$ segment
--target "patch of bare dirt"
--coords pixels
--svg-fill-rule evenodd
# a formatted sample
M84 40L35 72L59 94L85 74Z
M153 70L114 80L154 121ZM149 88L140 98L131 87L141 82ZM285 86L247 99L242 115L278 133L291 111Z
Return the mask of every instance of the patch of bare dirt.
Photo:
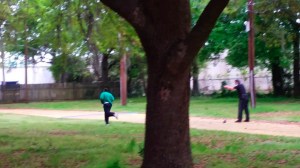
M127 163L125 164L131 167L140 167L142 164L142 157L137 157L139 158L136 157L132 157L126 160L128 161L126 161Z
M261 122L270 123L275 123L289 125L299 125L300 127L300 122L296 122L280 120L280 118L287 118L300 117L300 112L279 112L273 113L270 112L266 113L260 113L252 115L255 117L264 118L279 118L279 120L273 121L260 120Z
M300 122L292 123L294 122L276 122L270 121L252 120L249 122L235 123L235 119L225 119L228 121L224 123L224 119L216 118L190 117L190 127L195 129L210 130L225 131L255 134L273 135L278 136L300 137L299 131L300 129ZM103 112L87 111L74 111L52 110L26 109L0 109L0 113L8 113L24 115L28 115L48 117L56 118L71 119L77 119L104 120ZM125 113L119 112L119 119L117 120L113 118L110 120L112 124L117 121L125 122L138 123L145 123L145 114L129 113ZM259 115L286 115L284 116L293 115L299 115L300 111L298 112L284 112L270 113L256 114ZM50 134L57 135L72 135L77 134L77 132L61 131L54 131Z
M199 164L196 164L192 167L195 168L206 168L206 164L204 163L197 163Z
M191 137L191 142L196 143L204 144L206 146L210 148L218 149L219 148L223 148L225 146L226 142L227 141L222 140L218 140L214 139L211 137L206 137L202 136L201 138L197 137Z
M8 161L7 155L3 154L0 153L0 159L1 163L0 161L0 167L6 168L11 167L10 164L9 159Z
M221 158L221 160L223 160L229 162L235 162L238 160L236 158L229 154L217 154L218 159L219 158Z
M25 153L27 151L24 149L20 149L13 151L13 154L11 154L15 157L17 157Z
M31 164L29 165L36 168L42 168L49 167L46 163L46 162L48 158L37 155L33 155L27 160L25 161L29 163L27 164Z
M73 131L66 131L57 130L49 132L50 135L59 136L71 135L75 135L79 134L79 132Z
M77 161L73 160L65 160L65 162L64 160L62 164L64 168L65 167L76 168L85 167L83 166L87 164L87 161L81 160L75 160Z
M262 113L254 114L255 116L266 117L275 117L273 116L280 117L289 117L300 116L300 112L269 112L267 113Z

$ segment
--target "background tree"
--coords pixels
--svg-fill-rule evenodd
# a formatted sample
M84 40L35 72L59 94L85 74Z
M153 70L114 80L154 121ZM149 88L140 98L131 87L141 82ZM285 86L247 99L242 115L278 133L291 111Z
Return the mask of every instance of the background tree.
M10 1L10 8L12 11L12 16L8 20L7 36L6 40L7 44L7 50L18 59L21 64L24 64L24 59L25 43L27 43L28 53L28 63L34 65L39 61L43 61L46 53L50 54L54 57L59 56L63 58L60 60L68 60L69 54L72 51L74 55L78 55L77 48L78 45L75 34L77 34L75 29L72 29L72 20L65 10L69 8L67 3L62 4L57 1L50 3L49 1L43 0L38 1L34 0L32 1ZM64 71L59 71L59 77L56 78L57 82L66 82L68 74ZM63 61L61 65L67 66L67 61ZM64 20L67 16L69 18Z
M171 0L161 1L156 0L150 1L142 1L130 0L126 1L110 0L103 0L101 1L127 20L135 29L140 39L146 53L148 69L147 100L146 121L145 149L143 167L192 167L192 162L190 149L188 112L189 102L189 79L190 67L198 51L206 41L218 17L228 2L228 0L211 0L199 18L195 26L191 29L190 5L189 1L183 0L179 0L175 1Z
M53 2L47 1L43 4L42 8L45 13L40 19L41 21L39 24L39 29L41 33L40 39L44 39L48 38L48 40L44 42L44 45L52 51L53 58L52 65L50 69L53 73L57 82L64 82L79 81L83 80L83 77L88 77L87 73L87 67L85 67L86 70L82 70L81 66L70 68L70 62L81 60L83 58L74 58L77 57L88 56L86 51L82 44L83 43L81 37L77 35L80 34L79 26L76 22L76 14L73 8L72 3L74 1L64 1L58 0ZM58 67L62 67L59 69L62 71L55 71ZM77 74L81 72L83 73L81 75ZM43 46L43 42L39 44ZM87 63L84 61L83 65ZM70 71L73 70L73 72Z
M7 30L7 24L6 24L9 17L11 13L11 9L10 9L8 1L0 1L0 6L1 10L0 15L0 48L1 64L2 70L3 82L5 82L5 47L5 43L4 36L5 38L5 33Z
M99 81L100 80L105 83L109 80L117 80L119 77L119 61L121 56L126 54L122 51L131 52L127 54L143 56L140 51L141 46L137 36L131 26L105 6L99 5L98 1L93 0L83 1L76 0L64 1L60 0L52 1L45 0L21 1L6 1L10 3L3 3L3 10L6 4L7 9L12 10L12 17L8 16L6 25L10 25L6 33L7 37L5 40L8 45L7 50L17 58L16 62L24 63L24 50L25 38L27 39L29 54L29 64L34 64L40 61L46 61L45 57L53 56L53 60L47 61L52 64L50 69L55 77L56 82L71 82L73 78L77 82L89 80ZM72 62L82 60L81 65L87 65L84 71L81 66L70 68L69 60ZM88 66L92 67L93 77L87 74L87 70ZM27 28L27 38L25 35L25 21ZM4 19L4 9L1 15ZM72 77L73 73L77 75ZM134 59L131 55L130 59ZM136 51L139 51L138 55Z
M264 40L270 45L274 47L281 48L281 53L286 55L290 52L292 53L293 67L293 85L294 89L293 90L294 96L300 96L300 55L299 51L300 45L300 21L299 17L300 5L300 0L278 0L270 1L264 0L257 4L256 8L258 13L258 16L260 20L260 23L263 23L261 28L266 32L260 36ZM264 7L268 6L268 8Z
M136 53L136 55L134 55L128 59L128 64L127 62L128 68L128 85L127 83L128 89L127 89L129 97L130 96L144 96L146 92L147 71L146 60L143 53Z
M229 64L235 67L244 68L248 66L248 34L245 30L244 22L247 20L246 1L232 1L221 16L215 28L211 34L206 44L201 51L199 55L199 59L218 59L218 53L226 49L230 50L226 59ZM260 16L261 11L262 10L264 11L266 4L262 5L260 10L259 4L264 4L261 2L255 5L256 19L256 29L255 40L256 56L255 56L257 68L266 68L270 70L273 76L272 81L274 90L274 94L280 96L288 94L291 83L287 82L290 80L290 61L291 59L288 48L288 43L284 40L284 45L282 45L282 38L284 33L277 25L272 23L274 21L270 19L269 22ZM275 9L268 8L268 10L272 11ZM271 14L269 18L273 18Z
M286 94L285 90L288 88L288 84L285 83L286 73L288 73L289 69L289 65L283 62L287 62L287 58L284 54L280 52L280 48L268 43L261 38L260 39L261 35L265 33L265 29L261 30L257 27L263 23L256 22L255 47L256 52L255 53L255 62L256 68L266 68L271 71L273 77L272 79L273 89L273 93L278 96L282 96ZM245 30L244 20L247 20L246 16L246 12L242 9L240 9L239 14L233 18L229 15L230 20L227 25L227 28L225 29L230 31L225 31L224 38L229 40L227 44L229 51L228 57L226 57L227 62L232 66L240 68L244 68L248 66L248 34Z
M64 72L66 80L65 78L66 83L67 82L84 82L84 80L88 78L91 75L87 68L87 62L86 62L79 57L73 56L70 54L66 55L68 56L58 56L53 59L53 64L50 68L56 81L59 81L61 77L61 72Z
M94 0L87 1L77 1L74 3L77 19L84 43L86 45L89 52L92 55L91 60L91 65L92 65L96 81L100 80L105 83L110 79L108 73L110 68L117 63L120 57L112 58L118 49L118 31L117 27L121 27L114 24L115 23L120 25L122 21L114 14L109 10L102 5L100 5ZM110 63L109 58L112 59L111 64ZM114 20L119 20L119 22Z
M230 22L235 16L237 12L244 4L242 1L237 1L235 0L230 2L228 6L221 15L218 20L214 28L205 44L201 49L198 54L192 66L193 86L192 95L199 95L199 81L198 77L199 73L199 69L204 68L206 62L212 60L216 60L220 58L220 53L224 52L225 50L230 48L229 44L233 39L225 35L225 31L230 32L235 30L230 28ZM191 1L192 21L192 25L196 24L198 17L205 7L205 3L194 0ZM207 0L203 2L208 2Z

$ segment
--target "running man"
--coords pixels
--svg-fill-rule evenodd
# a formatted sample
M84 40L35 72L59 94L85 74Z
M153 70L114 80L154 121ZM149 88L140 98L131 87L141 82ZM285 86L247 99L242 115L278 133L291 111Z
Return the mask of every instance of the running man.
M103 105L103 107L105 115L105 122L107 126L109 123L109 117L113 116L117 119L118 119L118 115L115 113L110 111L112 107L112 104L114 100L114 96L109 92L107 88L104 88L99 97L101 102Z

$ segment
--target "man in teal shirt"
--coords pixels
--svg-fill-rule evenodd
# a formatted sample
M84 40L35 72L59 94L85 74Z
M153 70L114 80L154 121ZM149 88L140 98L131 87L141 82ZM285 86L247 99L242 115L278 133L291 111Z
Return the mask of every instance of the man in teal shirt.
M107 88L105 88L101 93L99 97L101 102L103 105L103 107L105 115L105 123L108 124L109 124L109 117L113 116L117 118L118 120L118 115L116 113L112 112L110 112L112 105L112 104L114 100L114 96L109 92Z

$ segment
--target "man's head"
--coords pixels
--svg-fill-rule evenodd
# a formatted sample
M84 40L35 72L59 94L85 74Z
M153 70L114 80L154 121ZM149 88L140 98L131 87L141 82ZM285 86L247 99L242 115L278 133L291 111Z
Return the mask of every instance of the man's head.
M108 92L108 88L104 88L103 90L104 92Z
M235 82L236 85L239 85L240 83L240 81L236 79Z

